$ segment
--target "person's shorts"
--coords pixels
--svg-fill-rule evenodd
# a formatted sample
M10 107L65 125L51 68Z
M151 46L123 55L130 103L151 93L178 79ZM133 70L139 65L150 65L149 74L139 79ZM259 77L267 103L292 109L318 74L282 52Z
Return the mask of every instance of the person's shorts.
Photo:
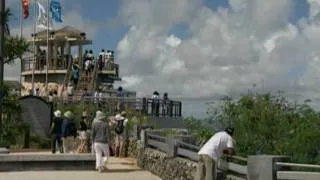
M116 145L119 145L124 142L125 138L124 134L116 134L115 141Z

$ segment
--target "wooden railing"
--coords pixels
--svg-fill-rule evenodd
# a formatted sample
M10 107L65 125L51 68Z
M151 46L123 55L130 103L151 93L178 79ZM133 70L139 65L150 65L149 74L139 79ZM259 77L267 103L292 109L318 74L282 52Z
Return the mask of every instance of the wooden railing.
M226 179L238 179L236 180L254 179L261 180L259 179L282 180L320 180L320 165L303 164L284 162L280 162L279 163L280 159L275 161L268 165L271 167L267 167L267 165L263 165L264 168L269 168L272 170L268 170L258 167L260 166L254 167L252 165L256 166L257 161L237 156L230 157L224 157L219 161L218 165L218 169L226 173L225 176ZM144 146L151 148L156 149L165 153L172 157L177 157L186 158L193 161L198 162L198 155L199 147L179 140L173 136L162 136L152 130L148 130L146 131L142 131L141 136L142 136ZM259 163L266 164L266 158L273 157L269 155L263 155L263 160ZM277 159L279 156L273 156ZM250 166L254 169L249 169ZM270 172L271 174L265 173ZM249 165L251 161L251 166Z

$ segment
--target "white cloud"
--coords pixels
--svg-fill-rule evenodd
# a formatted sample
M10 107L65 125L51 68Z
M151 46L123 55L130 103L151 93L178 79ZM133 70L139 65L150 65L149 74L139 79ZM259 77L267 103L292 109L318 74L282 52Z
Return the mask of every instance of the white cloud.
M64 26L69 25L74 27L85 32L86 32L88 38L92 38L95 34L99 27L100 27L104 24L99 24L99 22L95 22L91 20L82 17L80 13L79 12L74 10L71 10L66 12L63 19L64 21L65 22L57 24L53 24L55 29L60 28ZM4 75L5 79L12 80L19 80L20 68L20 63L18 60L15 64L11 65L5 65L4 70L5 68ZM33 22L28 21L28 23L24 24L23 27L23 34L26 38L30 39L33 32L33 26L34 26ZM11 29L11 34L14 35L19 35L20 33L20 27L14 27L12 28ZM7 7L11 7L17 4L19 0L10 0L8 5L8 3L7 2ZM29 18L35 18L31 16L30 16Z
M161 92L167 91L173 96L198 97L224 95L231 91L239 93L257 83L257 88L264 88L271 91L283 90L294 96L319 98L320 94L318 90L320 86L320 62L319 39L320 28L314 12L320 12L320 1L310 0L312 14L306 19L301 19L297 25L290 24L289 18L292 13L294 2L290 0L229 0L230 9L220 9L214 11L202 5L200 0L170 0L169 6L162 2L143 0L127 0L123 2L120 14L125 24L129 25L130 29L117 46L119 62L121 66L121 75L125 78L136 77L140 80L130 84L126 87L139 91L141 95L151 94L155 89ZM178 34L169 34L169 30L174 24L187 23L190 37L181 40Z

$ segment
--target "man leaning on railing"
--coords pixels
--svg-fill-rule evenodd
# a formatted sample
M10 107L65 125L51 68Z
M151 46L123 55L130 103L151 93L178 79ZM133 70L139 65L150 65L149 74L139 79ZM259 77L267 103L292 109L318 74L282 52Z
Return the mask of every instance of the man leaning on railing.
M195 177L195 180L203 180L201 179L210 180L216 180L217 174L216 175L217 170L218 160L225 154L229 155L233 155L235 154L234 147L234 142L233 137L232 139L234 129L232 128L228 128L224 131L222 131L215 134L210 138L200 150L198 153L199 155L199 162L197 170Z

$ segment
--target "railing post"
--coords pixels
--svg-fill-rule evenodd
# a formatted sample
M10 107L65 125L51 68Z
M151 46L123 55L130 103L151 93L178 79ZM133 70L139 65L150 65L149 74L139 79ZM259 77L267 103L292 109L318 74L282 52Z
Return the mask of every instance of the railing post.
M144 148L148 146L148 141L147 143L148 139L148 134L147 130L142 129L140 132L140 136L142 147Z
M170 114L169 114L171 118L173 115L173 108L174 110L173 106L173 102L174 101L170 100L170 106L169 104L170 108L169 106L170 110Z
M166 142L168 146L167 153L168 156L171 157L176 157L177 153L177 141L173 136L169 136L167 137L166 138Z
M143 98L142 101L142 111L143 115L147 115L148 111L147 98Z
M135 124L133 127L133 138L135 141L140 139L140 125L139 124Z
M277 170L279 170L275 164L277 162L287 162L291 159L289 157L285 156L264 155L263 155L257 155L253 156L249 156L248 160L247 169L247 176L248 180L277 180Z

